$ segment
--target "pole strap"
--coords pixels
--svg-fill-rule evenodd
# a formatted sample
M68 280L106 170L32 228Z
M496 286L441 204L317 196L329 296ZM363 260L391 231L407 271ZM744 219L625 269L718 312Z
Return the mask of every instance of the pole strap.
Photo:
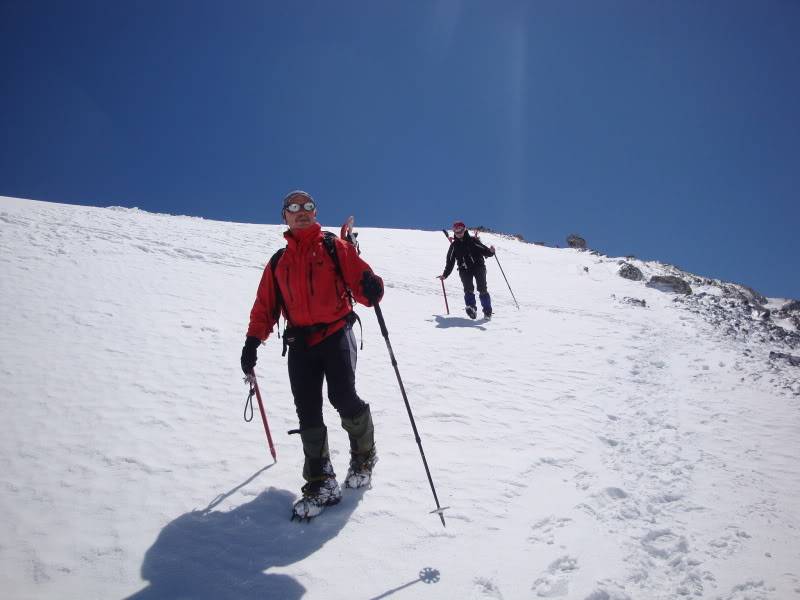
M254 416L253 399L255 395L255 389L253 385L252 381L245 377L245 381L249 383L250 385L248 396L245 404L243 417L245 422L251 422ZM249 419L248 416L248 411L249 413Z

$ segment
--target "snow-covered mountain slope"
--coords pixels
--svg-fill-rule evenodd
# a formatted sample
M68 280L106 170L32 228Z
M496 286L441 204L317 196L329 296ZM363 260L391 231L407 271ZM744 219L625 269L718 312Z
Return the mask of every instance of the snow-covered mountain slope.
M272 464L258 417L248 424L242 418L246 391L238 364L249 312L263 266L282 242L280 226L234 224L115 208L101 209L0 198L0 393L2 412L0 512L0 587L7 598L249 599L254 598L573 598L581 600L702 598L782 600L800 595L800 466L795 456L800 433L800 387L791 309L774 320L720 282L696 280L665 265L633 261L646 276L680 274L696 289L687 297L618 277L619 260L570 249L545 248L488 233L521 307L517 310L494 259L487 264L496 313L491 323L466 319L456 276L446 281L452 315L446 315L439 281L448 244L440 231L360 230L363 255L388 284L383 308L394 350L448 525L429 513L435 506L391 364L372 310L361 307L364 347L359 356L358 389L374 410L379 456L372 490L346 492L342 503L308 524L288 521L300 485L301 451L298 437L285 434L297 424L278 339L260 348L257 370L278 452L278 463ZM334 463L341 476L347 467L347 441L332 408L325 406ZM345 212L323 205L320 218L332 226ZM787 302L767 300L774 312Z

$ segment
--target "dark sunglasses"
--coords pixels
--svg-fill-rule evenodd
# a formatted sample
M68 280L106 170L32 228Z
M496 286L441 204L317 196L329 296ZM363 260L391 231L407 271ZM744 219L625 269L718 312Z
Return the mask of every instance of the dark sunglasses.
M285 206L284 209L292 213L297 213L302 209L307 212L311 212L315 210L316 206L314 201L308 201L302 204L296 202L290 203Z

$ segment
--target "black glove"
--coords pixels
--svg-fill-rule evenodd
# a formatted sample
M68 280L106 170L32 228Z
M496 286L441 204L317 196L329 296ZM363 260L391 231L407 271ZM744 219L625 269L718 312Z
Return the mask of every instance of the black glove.
M257 349L261 342L259 338L252 336L247 336L246 341L242 350L241 359L241 367L245 375L248 375L252 373L257 361Z
M384 290L382 281L370 271L364 271L362 275L362 279L361 283L364 296L369 300L370 305L374 305L381 299Z

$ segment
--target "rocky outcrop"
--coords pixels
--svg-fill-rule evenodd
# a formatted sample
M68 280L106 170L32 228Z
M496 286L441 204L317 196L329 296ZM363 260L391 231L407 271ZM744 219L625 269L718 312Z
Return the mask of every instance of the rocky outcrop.
M652 276L646 286L657 289L661 291L669 292L688 295L692 295L692 290L690 286L686 281L679 277L671 275L665 276Z
M757 291L747 286L736 284L725 283L721 285L721 289L726 296L739 300L743 305L762 306L767 303L767 299Z
M752 305L743 302L737 298L703 292L692 296L680 295L674 299L687 309L702 316L724 334L740 340L750 345L755 344L765 344L773 347L782 346L787 350L793 351L800 348L800 333L789 330L776 324L756 311Z
M634 281L641 281L644 277L640 269L633 265L624 261L618 272L619 276Z
M800 314L800 300L793 300L781 307L780 311L784 313L796 313Z
M568 247L583 250L587 247L585 239L580 236L576 234L570 234L567 238L567 243Z
M793 300L783 305L780 309L774 311L772 315L775 319L788 321L794 327L797 332L800 332L800 300Z
M499 231L493 229L482 225L472 228L475 232L482 232L495 234L507 238L514 239L521 242L525 243L529 243L524 238L522 234L509 234Z
M639 299L631 297L627 297L623 297L622 302L628 304L636 306L645 307L647 306L645 299Z
M800 301L794 300L785 304L779 309L774 311L775 317L780 318L791 319L796 318L800 318Z
M779 360L784 360L793 366L800 366L800 356L794 356L790 354L779 352L771 351L768 357L772 360L781 359Z
M744 285L737 286L740 288L743 295L753 304L759 305L763 305L767 303L767 299L761 294L752 288Z

